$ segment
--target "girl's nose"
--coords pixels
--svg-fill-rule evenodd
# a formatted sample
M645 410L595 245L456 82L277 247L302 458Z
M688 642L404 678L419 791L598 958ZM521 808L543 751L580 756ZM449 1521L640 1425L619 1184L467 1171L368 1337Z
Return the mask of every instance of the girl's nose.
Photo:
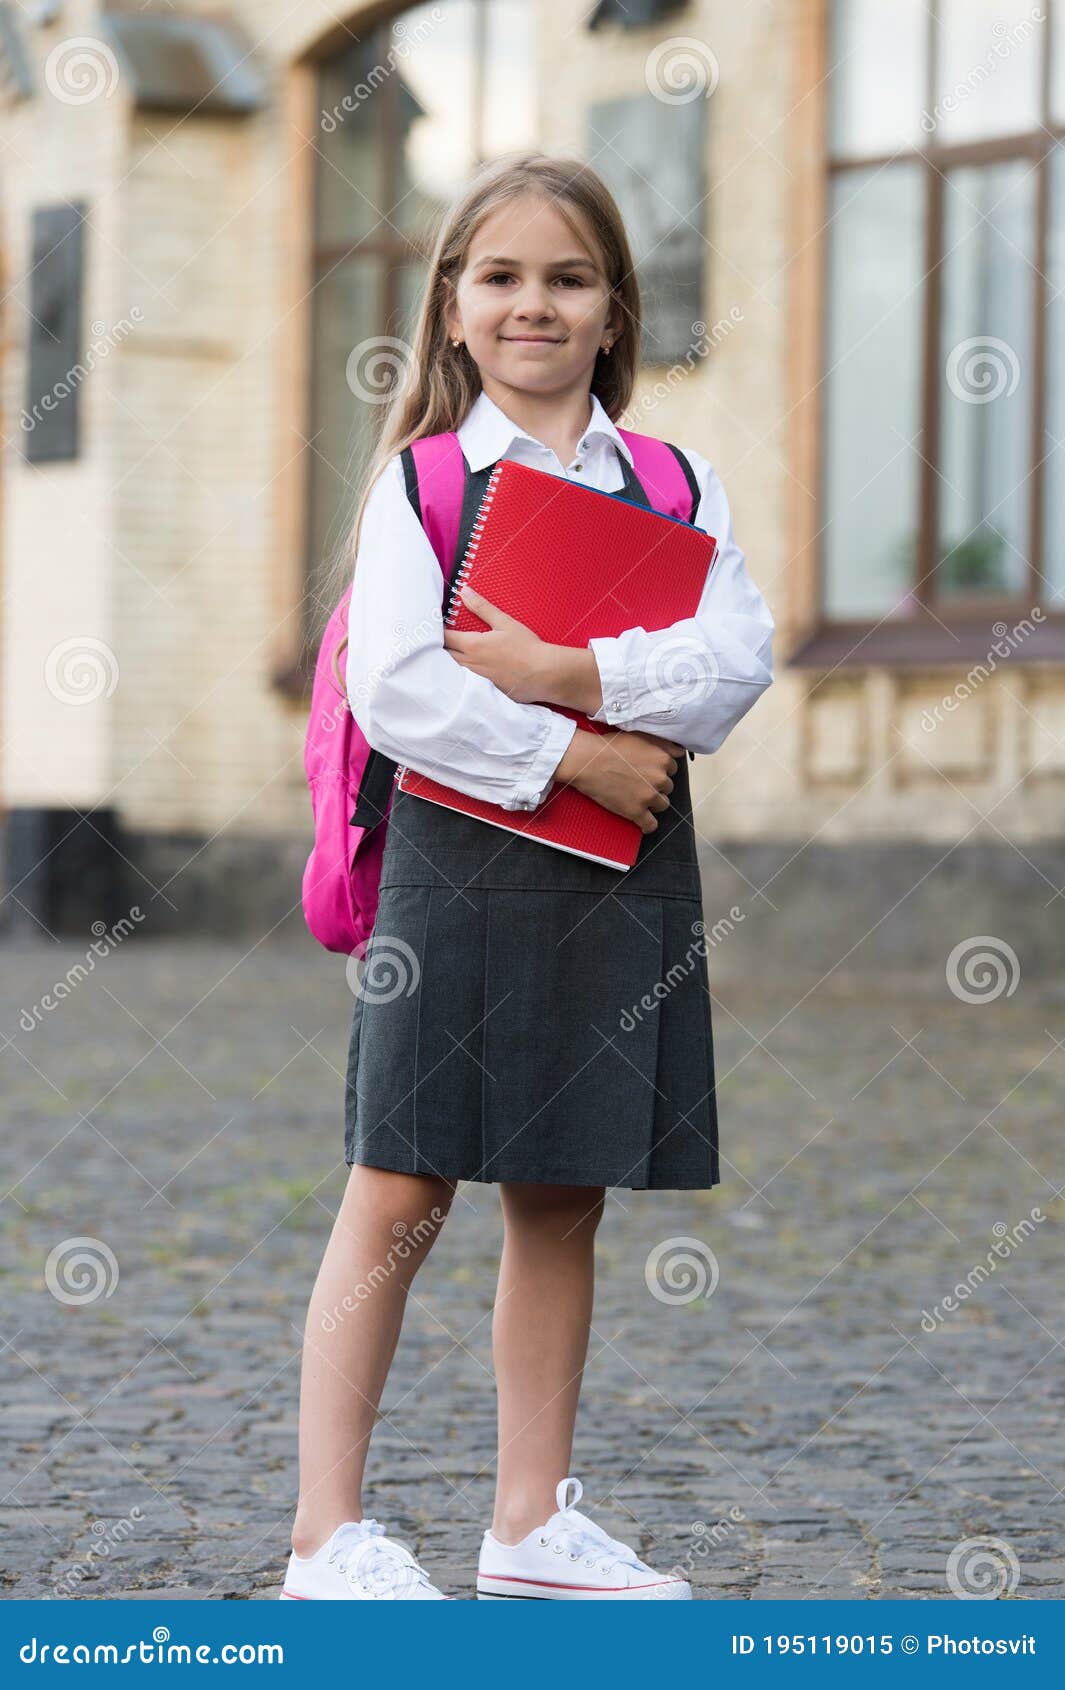
M553 306L549 296L535 293L531 293L523 296L513 303L512 309L515 316L519 318L530 316L541 317L554 315Z

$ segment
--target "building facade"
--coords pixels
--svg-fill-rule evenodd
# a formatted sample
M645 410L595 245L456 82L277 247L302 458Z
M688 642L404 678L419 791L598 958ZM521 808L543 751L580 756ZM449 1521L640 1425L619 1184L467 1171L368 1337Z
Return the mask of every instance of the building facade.
M478 161L525 144L584 158L605 176L626 212L646 299L645 364L626 423L703 452L729 491L735 534L776 617L776 685L692 777L707 858L744 849L1057 841L1065 802L1065 308L1065 4L946 0L933 23L922 0L780 0L757 6L460 0L438 5L94 4L0 6L3 458L0 470L0 801L9 921L51 932L141 902L157 930L298 924L299 873L311 823L301 758L313 642L325 619L322 566L343 540L352 487L380 399L400 363L437 211Z

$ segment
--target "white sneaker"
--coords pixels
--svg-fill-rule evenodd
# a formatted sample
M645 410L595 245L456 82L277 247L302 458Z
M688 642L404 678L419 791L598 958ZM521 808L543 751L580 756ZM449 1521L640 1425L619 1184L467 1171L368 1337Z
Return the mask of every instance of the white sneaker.
M433 1585L408 1549L384 1535L384 1527L372 1519L342 1524L312 1557L302 1558L292 1551L280 1600L341 1599L451 1599Z
M639 1559L631 1547L610 1537L598 1524L575 1509L584 1491L579 1480L568 1476L556 1488L557 1512L542 1526L533 1530L517 1544L508 1547L486 1530L480 1553L477 1584L479 1598L521 1597L539 1599L691 1599L691 1584L675 1574L659 1574Z

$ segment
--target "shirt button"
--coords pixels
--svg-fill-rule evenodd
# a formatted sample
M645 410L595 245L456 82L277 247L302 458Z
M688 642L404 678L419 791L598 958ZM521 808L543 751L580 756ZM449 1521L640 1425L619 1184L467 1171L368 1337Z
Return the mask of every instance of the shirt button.
M579 463L575 463L574 468L575 472L580 473L582 469L582 465Z

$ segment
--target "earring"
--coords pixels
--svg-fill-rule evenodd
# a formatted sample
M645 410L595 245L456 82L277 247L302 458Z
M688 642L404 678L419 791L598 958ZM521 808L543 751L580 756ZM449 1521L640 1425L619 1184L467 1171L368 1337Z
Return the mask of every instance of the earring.
M611 350L612 343L608 342L603 345L602 350L605 354L609 355Z
M457 338L452 338L451 343L453 347L458 348L463 344L461 340Z

